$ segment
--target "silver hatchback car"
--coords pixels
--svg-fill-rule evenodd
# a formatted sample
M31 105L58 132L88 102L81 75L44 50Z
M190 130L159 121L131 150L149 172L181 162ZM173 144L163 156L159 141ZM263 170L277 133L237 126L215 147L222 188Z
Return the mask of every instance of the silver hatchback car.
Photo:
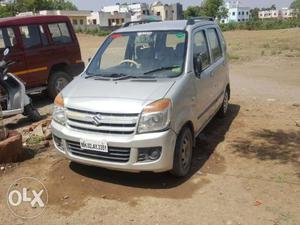
M67 158L79 163L112 169L136 172L143 171L163 172L168 171L179 177L187 175L190 171L194 141L197 136L211 119L217 114L222 117L226 115L230 93L228 63L225 40L218 25L211 21L198 18L193 18L188 20L157 22L146 21L126 24L121 28L112 33L104 42L83 73L77 77L56 97L52 123L53 138L56 149Z

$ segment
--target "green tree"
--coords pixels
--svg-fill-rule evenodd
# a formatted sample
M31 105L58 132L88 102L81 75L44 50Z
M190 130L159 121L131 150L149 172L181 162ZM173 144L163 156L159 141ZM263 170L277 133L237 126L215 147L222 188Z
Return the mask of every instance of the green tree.
M220 13L220 9L224 8L224 0L205 0L202 5L204 13L206 16L213 17L213 18L220 17L220 15L225 13L224 9L223 10L221 14ZM225 16L227 16L227 12L226 15L222 15Z
M291 3L290 8L294 10L294 14L298 17L296 18L300 18L300 0L295 0Z
M250 14L251 20L255 20L255 21L259 19L259 13L260 9L259 8L255 8L250 10Z
M203 9L199 6L189 6L184 12L184 18L187 19L191 17L195 17L202 16L203 14Z

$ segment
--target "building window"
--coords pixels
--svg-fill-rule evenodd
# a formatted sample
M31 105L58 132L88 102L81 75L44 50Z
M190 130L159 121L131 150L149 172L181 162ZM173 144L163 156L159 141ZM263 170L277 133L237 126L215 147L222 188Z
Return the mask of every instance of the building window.
M126 22L125 21L124 18L121 19L122 23Z
M161 16L161 13L159 12L156 13L157 16Z
M235 12L232 12L232 15L235 16Z
M249 15L249 12L247 10L246 15Z
M73 25L78 25L78 23L77 19L73 19L73 21L72 19Z
M84 25L84 20L82 19L80 19L80 25Z
M245 14L243 10L242 13L243 16Z
M145 9L144 11L143 9L142 14L145 15L146 13Z
M241 12L238 12L238 15L241 15Z
M97 20L95 19L94 18L92 23L95 25L97 24Z

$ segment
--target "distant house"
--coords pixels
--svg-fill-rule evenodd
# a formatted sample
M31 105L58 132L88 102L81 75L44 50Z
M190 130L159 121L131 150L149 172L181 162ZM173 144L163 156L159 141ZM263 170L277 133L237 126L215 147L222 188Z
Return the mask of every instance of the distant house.
M183 8L182 4L178 3L174 4L164 4L159 1L157 1L152 4L150 8L151 10L151 14L161 18L161 20L176 20L183 19Z
M116 12L112 13L108 12L104 12L98 11L100 12L92 12L91 14L88 18L88 24L91 25L97 25L102 27L106 27L121 26L123 23L131 21L131 17L130 13L126 12Z
M225 18L221 18L221 23L237 22L244 22L249 21L250 17L250 7L246 7L240 6L240 5L239 1L227 1L225 4L225 6L228 10L228 16Z
M259 19L263 20L272 19L291 19L295 17L293 9L285 8L281 8L283 9L269 10L263 10L259 11L259 15L258 13Z
M61 10L43 10L38 13L41 15L61 15L68 16L72 24L75 28L84 27L88 24L87 21L87 17L90 16L91 12L92 11L84 10L73 11Z

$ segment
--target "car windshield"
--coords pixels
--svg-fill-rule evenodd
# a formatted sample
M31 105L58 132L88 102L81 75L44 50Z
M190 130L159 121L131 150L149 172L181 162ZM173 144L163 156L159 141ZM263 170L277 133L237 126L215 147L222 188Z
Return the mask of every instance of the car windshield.
M163 78L179 76L182 72L184 67L187 38L186 31L152 31L150 32L139 32L117 33L110 35L91 62L86 72L88 77L112 77L117 79L134 78Z

